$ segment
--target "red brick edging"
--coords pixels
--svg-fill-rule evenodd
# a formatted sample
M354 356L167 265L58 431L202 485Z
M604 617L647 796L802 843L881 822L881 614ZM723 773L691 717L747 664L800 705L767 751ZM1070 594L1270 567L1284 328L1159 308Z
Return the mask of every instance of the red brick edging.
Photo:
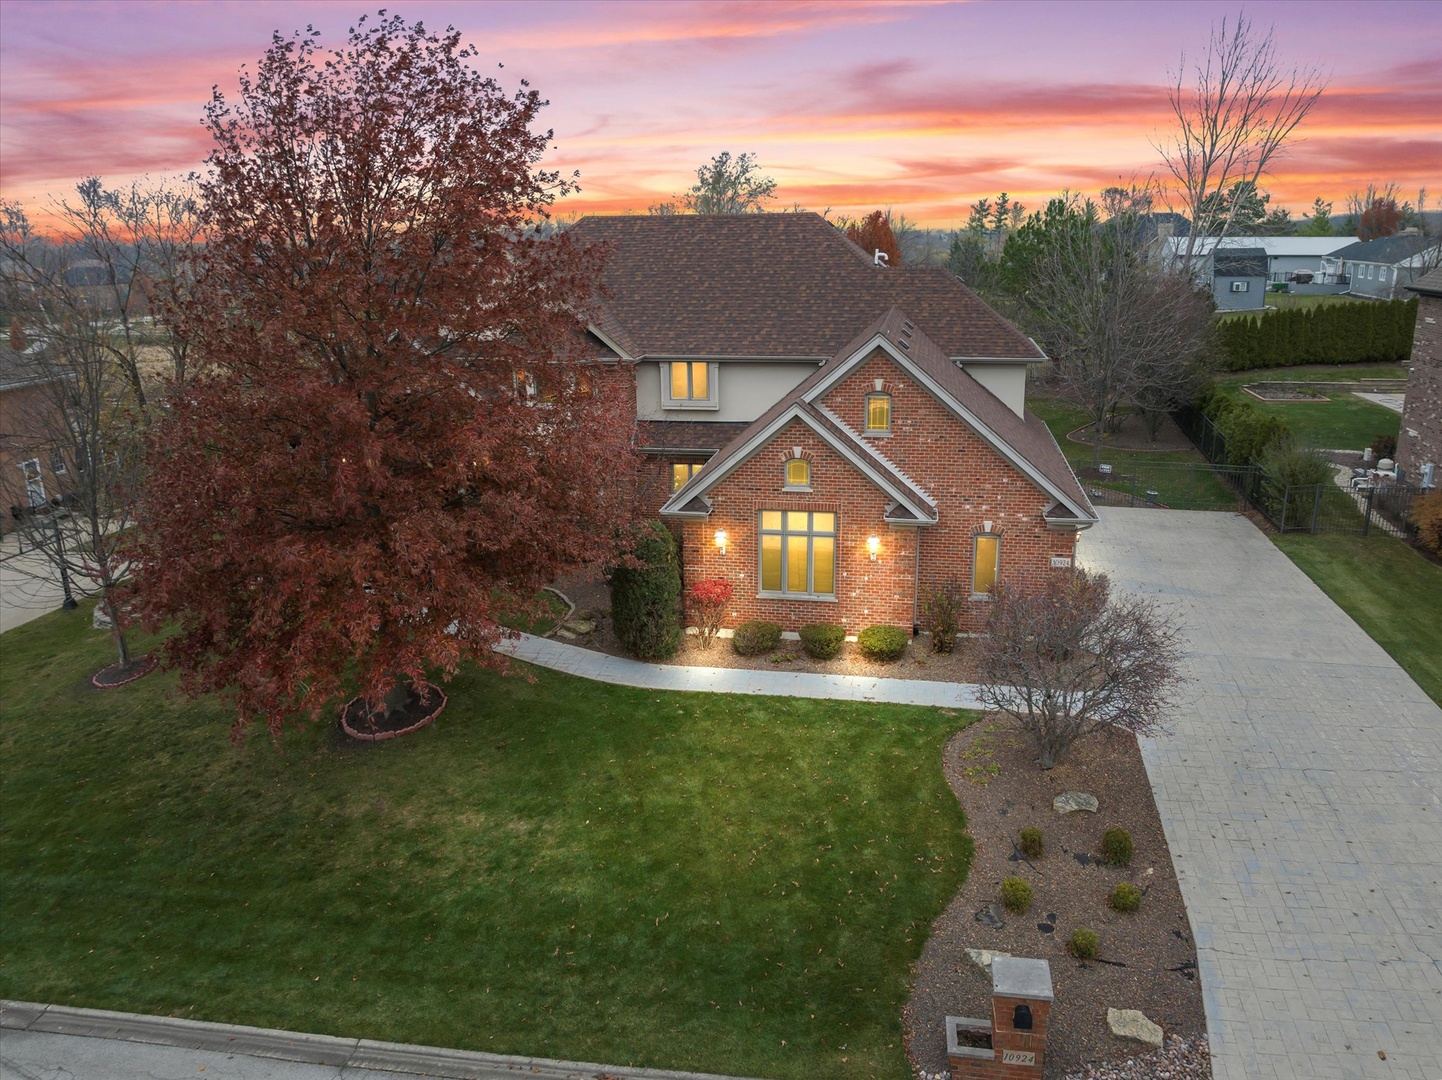
M358 732L350 726L346 720L346 714L351 706L363 699L359 696L350 700L341 708L340 719L342 728L350 737L364 741L383 741L399 737L413 732L431 723L444 709L448 701L447 695L437 687L431 687L440 697L440 703L431 713L418 722L406 728L395 731L370 734Z

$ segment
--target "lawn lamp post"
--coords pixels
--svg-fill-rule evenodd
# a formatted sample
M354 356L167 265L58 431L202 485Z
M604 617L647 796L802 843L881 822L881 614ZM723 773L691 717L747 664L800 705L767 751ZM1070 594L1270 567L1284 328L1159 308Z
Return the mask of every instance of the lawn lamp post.
M78 605L71 591L68 570L66 565L63 538L59 523L59 513L51 516L57 550L57 558L63 595L62 610L74 610Z

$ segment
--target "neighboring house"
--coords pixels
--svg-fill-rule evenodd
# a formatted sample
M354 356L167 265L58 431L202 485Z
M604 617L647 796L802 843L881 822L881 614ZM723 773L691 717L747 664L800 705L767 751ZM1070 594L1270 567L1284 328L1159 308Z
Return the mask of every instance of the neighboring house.
M1334 253L1325 260L1328 272L1350 279L1350 295L1383 300L1405 298L1403 291L1411 282L1439 264L1439 239L1409 232L1369 241L1356 241Z
M1397 448L1396 464L1402 478L1425 487L1442 486L1442 269L1435 269L1405 288L1418 297L1415 333L1403 415Z
M16 511L40 505L61 494L67 485L65 458L52 443L58 412L46 377L18 351L0 345L0 512L4 517L3 529L8 531L14 527Z
M1216 251L1211 257L1214 300L1219 310L1254 310L1264 308L1268 273L1268 258L1264 248L1227 248Z
M1223 300L1223 292L1230 292L1231 278L1223 289L1215 284L1214 258L1220 250L1224 257L1239 250L1263 250L1266 258L1266 289L1301 294L1338 294L1346 291L1348 285L1344 274L1340 279L1334 269L1329 273L1325 264L1326 257L1354 243L1351 237L1248 236L1231 235L1219 242L1213 237L1197 237L1194 252L1196 277L1199 283L1212 286L1219 308L1231 309ZM1174 262L1185 256L1187 240L1184 235L1164 241L1163 257Z
M944 269L881 266L817 214L585 218L571 232L581 243L608 243L607 301L591 328L610 356L635 367L639 448L646 457L642 497L681 533L686 583L722 576L736 588L725 625L763 617L793 633L811 622L841 623L850 634L875 623L915 628L928 593L949 581L962 586L966 630L981 629L995 582L1031 583L1073 559L1077 533L1097 521L1095 512L1046 426L1025 408L1027 368L1046 359L1038 348Z

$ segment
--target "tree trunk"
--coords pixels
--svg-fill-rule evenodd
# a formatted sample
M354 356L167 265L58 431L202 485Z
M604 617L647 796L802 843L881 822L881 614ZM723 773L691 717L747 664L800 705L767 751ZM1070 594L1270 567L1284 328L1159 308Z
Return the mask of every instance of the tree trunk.
M1092 464L1093 471L1099 470L1105 426L1106 413L1104 411L1095 418Z

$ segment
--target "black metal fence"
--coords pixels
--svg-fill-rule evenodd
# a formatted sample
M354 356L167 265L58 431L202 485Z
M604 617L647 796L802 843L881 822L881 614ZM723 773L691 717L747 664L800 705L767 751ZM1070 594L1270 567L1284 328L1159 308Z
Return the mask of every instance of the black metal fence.
M1345 487L1336 482L1311 485L1285 485L1253 462L1245 466L1223 465L1241 500L1258 512L1280 532L1333 533L1366 536L1376 533L1411 539L1418 531L1410 519L1413 504L1426 490L1399 479L1365 476L1349 478ZM1185 406L1173 415L1180 428L1209 461L1226 464L1228 457L1225 437L1211 420L1193 406Z

